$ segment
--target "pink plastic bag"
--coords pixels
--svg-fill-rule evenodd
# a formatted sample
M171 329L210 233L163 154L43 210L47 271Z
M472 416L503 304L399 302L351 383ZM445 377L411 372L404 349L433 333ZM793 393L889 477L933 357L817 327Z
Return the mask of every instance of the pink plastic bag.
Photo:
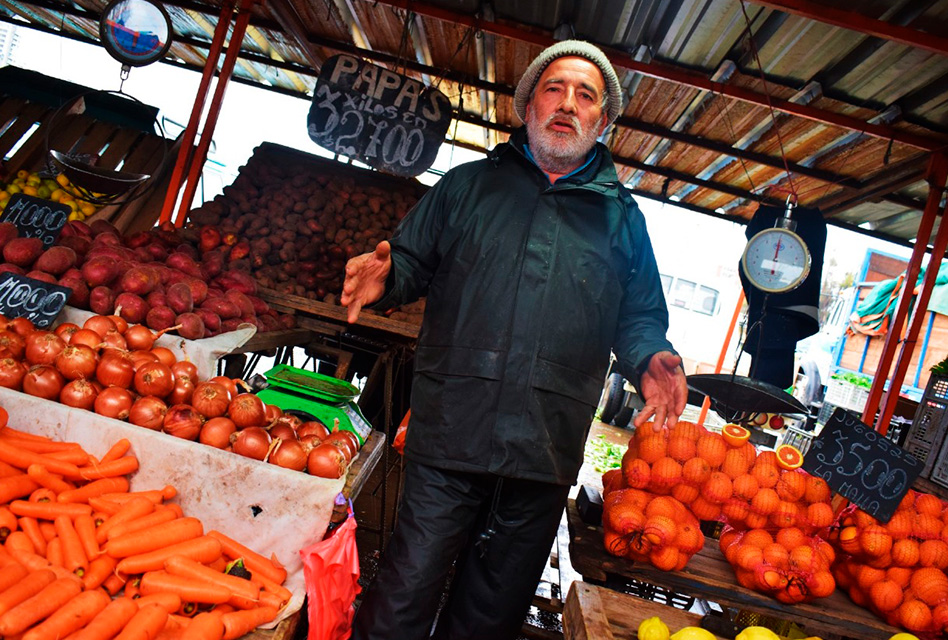
M360 574L358 553L355 534L357 526L350 503L348 518L326 538L300 551L308 601L307 609L309 624L308 640L348 640L351 634L351 624L354 612L353 604L355 597L361 590L358 581Z

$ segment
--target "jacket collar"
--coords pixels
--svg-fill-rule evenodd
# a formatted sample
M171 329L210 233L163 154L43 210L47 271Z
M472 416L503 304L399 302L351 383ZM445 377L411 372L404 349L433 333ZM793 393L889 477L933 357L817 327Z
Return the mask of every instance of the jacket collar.
M607 196L614 197L619 193L619 181L611 154L606 146L601 143L596 142L596 157L588 165L578 172L562 179L558 180L554 187L561 188L578 187L593 190ZM541 169L529 158L526 150L527 140L526 126L522 126L513 132L507 142L499 144L488 152L488 158L498 167L502 157L510 149L515 150L521 161L530 165L535 171L542 173Z

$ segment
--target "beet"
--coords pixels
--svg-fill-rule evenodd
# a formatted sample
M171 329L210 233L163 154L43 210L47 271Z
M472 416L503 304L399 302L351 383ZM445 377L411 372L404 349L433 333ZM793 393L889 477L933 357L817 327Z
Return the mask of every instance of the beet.
M166 296L163 290L159 289L155 289L144 298L150 307L161 307L168 306Z
M240 316L248 319L248 321L255 316L254 306L248 297L239 291L233 290L225 291L225 300L229 301L236 305L240 312Z
M139 266L127 270L121 277L119 287L121 291L130 293L140 296L146 295L156 287L159 283L159 277L154 270Z
M173 310L168 307L152 307L147 313L145 320L145 324L154 331L159 331L174 326L177 315Z
M34 268L54 275L59 276L75 266L77 259L76 253L73 249L63 246L52 246L40 255L34 264Z
M64 275L58 282L59 285L66 287L72 290L67 302L70 306L86 309L89 305L90 293L89 288L76 270L76 275Z
M205 327L201 317L194 313L189 312L179 314L175 320L175 324L180 325L176 332L183 338L194 340L203 338L205 334Z
M18 229L13 223L5 222L0 224L0 250L10 241L18 237Z
M205 282L195 278L190 278L186 282L191 291L192 299L195 305L199 305L206 300L208 293L208 288Z
M0 273L11 272L20 275L25 275L25 270L19 266L9 263L2 263L0 266Z
M201 277L202 273L200 267L191 256L185 253L179 251L169 255L165 262L167 266L182 272L193 277Z
M202 320L206 330L209 334L220 332L222 322L220 316L208 309L204 308L198 308L194 311Z
M110 284L115 278L117 274L117 262L113 259L103 256L98 256L86 260L81 269L82 276L90 288L94 288Z
M17 237L7 242L2 249L4 260L11 263L25 268L31 266L37 259L43 251L43 242L38 238L21 238Z
M115 295L113 291L105 286L96 286L90 291L89 308L94 312L101 315L109 315L113 313L115 306ZM89 278L85 278L87 283Z
M131 324L136 324L140 323L144 320L149 309L148 305L143 298L133 293L125 292L121 292L115 299L115 308L121 317Z
M166 295L169 307L177 313L182 314L191 312L194 308L193 299L189 285L183 282L172 284L166 291Z

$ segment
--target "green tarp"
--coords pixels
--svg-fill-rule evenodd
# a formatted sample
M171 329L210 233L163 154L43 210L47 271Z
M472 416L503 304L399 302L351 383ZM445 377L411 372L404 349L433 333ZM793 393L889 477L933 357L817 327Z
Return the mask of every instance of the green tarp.
M872 335L884 334L895 311L905 274L903 273L897 278L880 282L871 289L866 296L857 306L851 322L852 329L861 333ZM948 316L948 265L948 261L943 261L940 268L928 306L928 310ZM914 290L916 294L920 291L925 275L924 267L918 276Z

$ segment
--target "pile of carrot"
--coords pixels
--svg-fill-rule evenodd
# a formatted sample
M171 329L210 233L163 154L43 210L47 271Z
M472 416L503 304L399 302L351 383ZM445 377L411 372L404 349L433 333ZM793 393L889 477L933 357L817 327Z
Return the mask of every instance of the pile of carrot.
M275 559L268 559L218 531L205 531L200 519L185 516L179 506L168 501L176 495L174 487L130 492L127 476L139 468L127 440L120 440L98 460L74 443L60 442L7 427L7 413L0 409L0 638L30 640L232 640L274 619L292 595L283 585L287 572ZM240 558L252 576L248 579L224 573L228 563Z

